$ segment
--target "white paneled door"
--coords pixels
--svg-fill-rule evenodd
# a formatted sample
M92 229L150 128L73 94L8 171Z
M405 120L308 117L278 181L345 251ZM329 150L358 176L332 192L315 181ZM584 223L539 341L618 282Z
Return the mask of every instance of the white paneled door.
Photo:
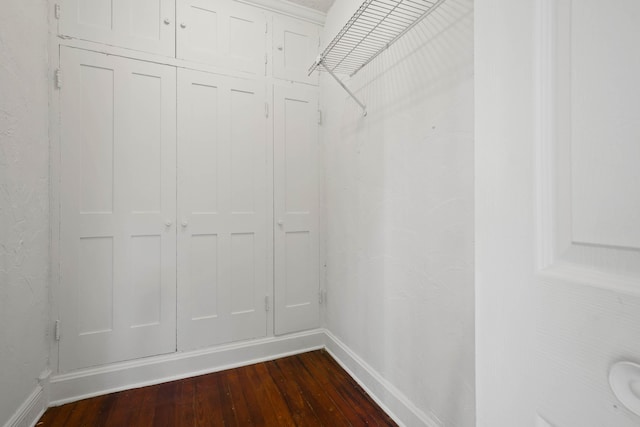
M280 79L318 85L318 73L308 74L308 69L315 59L319 50L319 25L275 14L273 26L273 76Z
M267 262L269 246L268 200L267 153L265 102L265 82L230 78L196 71L179 70L178 77L178 197L179 201L178 262L179 348L183 350L266 336L266 317L265 298L268 294Z
M317 92L314 88L304 85L274 86L274 169L275 253L275 298L275 334L283 334L313 328L319 326L319 272L318 203L317 117L318 111Z
M264 14L260 9L237 2L221 0L177 0L177 17L178 21L177 36L177 58L208 64L227 69L265 76L266 30L266 19Z
M598 0L533 0L527 1L489 0L476 9L476 242L476 353L477 417L479 426L631 427L640 425L640 397L637 372L611 369L620 361L640 363L640 167L640 99L638 41L640 37L640 3L634 0L617 0L614 7L603 8ZM610 385L610 372L622 373Z
M175 7L174 0L113 0L109 1L93 0L60 0L59 5L59 34L86 40L169 56L175 56Z
M60 372L97 365L175 351L176 226L175 221L176 203L176 109L175 68L69 48L62 48L60 61L65 77L60 93L61 111L61 220L59 318L61 323Z

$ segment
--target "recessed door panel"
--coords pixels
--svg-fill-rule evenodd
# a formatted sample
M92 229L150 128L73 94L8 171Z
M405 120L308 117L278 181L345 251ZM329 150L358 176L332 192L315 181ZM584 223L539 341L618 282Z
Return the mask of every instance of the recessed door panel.
M131 77L132 81L130 97L131 103L131 110L136 112L129 122L130 140L136 142L128 147L128 162L130 173L131 209L135 212L159 212L161 208L161 202L162 182L161 178L162 162L162 137L161 133L162 107L162 82L159 76L148 75L133 73Z
M317 93L312 87L296 86L274 87L274 167L275 239L275 334L283 334L313 328L319 326L319 303L318 298L319 284L318 197L317 147Z
M60 319L63 331L60 343L60 371L65 371L175 351L175 97L175 70L169 67L69 48L61 48L61 66L68 79L60 92L61 106L61 276Z
M130 328L137 328L158 325L161 320L162 268L161 249L161 236L132 236L130 242L130 257L132 261L129 265L131 273L130 287L128 295L131 307L129 324Z
M179 70L179 209L180 229L178 235L179 349L186 350L228 342L266 336L266 314L263 300L267 294L267 196L266 175L267 153L264 110L265 88L262 82L229 78L190 70Z
M113 131L114 115L114 107L112 95L114 91L114 70L106 68L83 65L80 70L82 88L81 92L80 107L84 114L84 120L77 125L81 127L80 145L81 143L80 176L81 190L80 211L84 213L111 213L113 209L113 203L114 135ZM98 103L94 102L95 98L103 100Z
M82 302L78 306L78 334L83 335L105 333L113 331L113 296L114 288L113 237L108 236L104 237L96 237L80 238L79 246L78 273L78 282L82 285L77 287L77 300Z
M219 275L218 266L218 239L216 234L201 234L199 235L193 235L190 240L189 255L189 265L185 266L188 270L184 272L185 276L189 277L189 293L190 299L186 303L185 309L189 312L189 320L195 321L217 317L218 313L218 279Z

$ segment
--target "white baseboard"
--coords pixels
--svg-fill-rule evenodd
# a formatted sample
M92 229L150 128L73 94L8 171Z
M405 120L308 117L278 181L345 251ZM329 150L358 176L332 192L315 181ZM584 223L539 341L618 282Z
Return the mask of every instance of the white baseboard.
M5 427L33 427L44 413L48 406L47 389L48 375L43 375L40 382L28 397L17 410L11 418L6 422Z
M280 337L273 337L201 350L152 357L114 364L103 367L91 368L53 376L50 382L51 407L86 398L122 390L146 386L256 363L325 347L325 330L319 329Z
M407 397L330 332L322 328L310 331L279 337L273 337L200 350L153 357L72 372L53 376L50 381L50 407L86 398L123 390L151 385L252 364L313 350L325 348L332 356L387 413L401 426L442 427L442 423L434 416L426 414L414 405ZM37 420L48 403L48 398L40 385L38 390L22 406L6 427L29 426L30 424L19 424L20 420ZM35 419L28 414L39 412Z
M326 349L333 357L358 383L374 400L388 414L401 426L442 427L442 423L434 416L430 416L419 409L401 392L330 332L325 329L326 341Z

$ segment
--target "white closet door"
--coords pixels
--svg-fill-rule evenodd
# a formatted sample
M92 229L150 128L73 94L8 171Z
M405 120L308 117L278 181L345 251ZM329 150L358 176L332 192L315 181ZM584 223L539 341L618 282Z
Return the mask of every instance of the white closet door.
M175 214L176 210L175 165L175 68L63 47L61 51L61 66L66 78L61 93L61 237L60 318L62 331L60 345L60 368L62 372L80 368L175 351L176 245Z
M181 59L205 63L225 68L263 76L265 72L266 34L266 19L263 12L254 7L235 2L220 0L177 0L178 36L177 43L178 49L177 56Z
M266 336L267 254L267 161L266 117L264 113L265 87L263 82L230 78L189 70L179 70L178 77L179 202L178 263L179 349L183 350Z
M169 56L175 56L175 6L173 0L110 0L62 0L60 12L59 29L60 34L86 40Z
M318 85L318 73L314 72L309 77L308 70L316 58L319 52L319 26L311 23L275 14L273 29L273 73L274 77L286 80Z
M318 186L317 131L317 89L300 85L274 88L274 175L275 237L275 334L281 334L313 328L319 326L319 299Z

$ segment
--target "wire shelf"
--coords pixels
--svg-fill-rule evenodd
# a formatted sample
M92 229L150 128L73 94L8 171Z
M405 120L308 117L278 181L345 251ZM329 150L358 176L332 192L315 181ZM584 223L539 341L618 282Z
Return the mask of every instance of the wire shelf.
M321 65L335 77L334 73L348 74L352 76L369 63L444 2L445 0L366 0L329 44L309 69L309 75Z

